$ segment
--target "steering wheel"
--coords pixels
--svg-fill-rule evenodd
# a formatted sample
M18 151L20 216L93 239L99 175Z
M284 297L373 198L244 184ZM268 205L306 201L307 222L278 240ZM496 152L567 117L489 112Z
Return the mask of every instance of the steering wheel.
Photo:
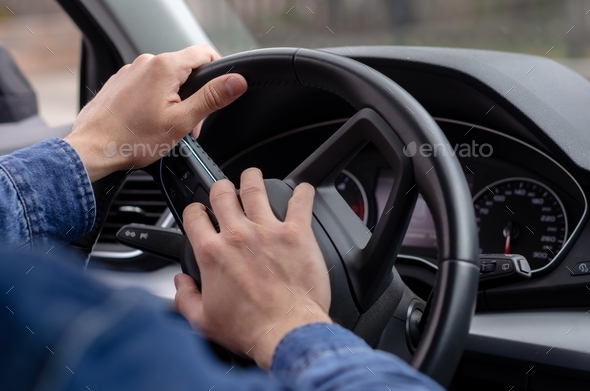
M250 89L281 85L291 85L322 89L337 94L358 111L347 122L284 179L266 179L265 183L273 211L279 219L284 219L288 201L295 186L306 181L316 188L312 227L321 249L329 271L332 293L331 318L359 335L375 347L383 334L398 341L413 354L410 364L443 385L448 385L459 363L475 306L479 274L477 230L470 192L456 157L414 154L410 158L404 154L404 145L446 145L448 141L434 120L416 100L388 77L354 60L325 52L306 49L282 48L256 50L226 57L204 66L193 72L180 91L181 99L188 97L214 78L232 71L245 76ZM208 193L212 184L225 176L189 134L169 155L155 164L150 171L158 183L178 224L182 229L182 211L190 202L199 201L209 206ZM335 189L334 180L350 160L369 142L376 147L394 170L394 184L381 217L374 228L366 227ZM439 267L436 283L427 304L407 288L395 270L394 265L419 192L423 195L435 221L439 255ZM183 269L198 280L197 262L187 261ZM391 327L392 320L396 324L403 327Z

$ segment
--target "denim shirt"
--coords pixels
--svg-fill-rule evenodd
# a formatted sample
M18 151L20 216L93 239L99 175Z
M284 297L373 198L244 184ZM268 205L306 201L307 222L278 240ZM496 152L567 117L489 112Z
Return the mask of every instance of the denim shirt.
M190 333L188 323L177 314L170 314L155 297L135 289L113 290L82 275L81 271L63 261L66 256L58 248L89 230L94 222L94 199L91 185L79 156L69 144L59 139L50 139L33 146L0 158L0 236L5 248L20 249L18 253L0 251L0 287L6 294L0 296L0 389L5 390L117 390L134 389L157 390L368 390L441 391L441 386L393 355L374 350L353 333L335 324L315 323L296 328L283 337L275 351L269 374L257 369L243 369L215 360L205 341ZM41 255L21 250L32 249Z
M95 201L89 178L77 153L68 143L58 138L52 138L5 156L0 156L0 244L7 248L26 248L42 252L49 251L52 246L58 246L72 241L91 229L95 218Z

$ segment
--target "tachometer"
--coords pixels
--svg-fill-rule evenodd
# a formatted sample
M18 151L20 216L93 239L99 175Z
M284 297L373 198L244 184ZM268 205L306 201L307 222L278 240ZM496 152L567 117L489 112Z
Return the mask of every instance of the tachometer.
M369 214L368 213L368 201L367 194L359 179L347 170L343 170L338 176L335 181L335 186L338 192L362 221L366 225L368 221Z
M533 271L541 269L548 265L560 250L567 238L568 230L567 217L562 203L558 196L547 186L535 180L524 178L509 178L492 183L487 186L474 197L474 203L476 218L479 228L480 249L482 253L510 253L524 255L529 262Z

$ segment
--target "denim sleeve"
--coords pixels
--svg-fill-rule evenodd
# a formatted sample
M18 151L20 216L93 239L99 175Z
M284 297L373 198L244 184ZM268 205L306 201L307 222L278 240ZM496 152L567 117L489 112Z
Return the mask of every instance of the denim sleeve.
M204 341L192 333L186 320L166 310L161 302L145 292L131 289L113 290L85 276L71 262L72 255L56 250L48 255L29 252L0 253L0 390L70 391L89 390L121 391L126 390L228 391L241 390L245 391L388 390L441 391L438 385L394 356L373 350L350 332L338 326L318 323L300 327L283 338L276 350L270 375L256 368L245 369L217 360Z
M6 248L18 249L25 248L45 252L56 246L70 242L90 230L94 223L95 215L95 202L91 184L83 164L76 151L66 142L58 138L52 138L7 155L0 157L0 243Z
M124 391L131 390L154 391L168 390L183 391L287 391L283 385L258 368L244 369L229 363L223 363L214 356L206 341L195 335L185 319L171 311L152 295L136 289L113 290L85 276L71 263L71 256L58 249L47 254L36 255L32 252L0 253L0 385L0 391L32 390L37 391Z
M271 373L289 389L323 391L334 390L343 391L352 390L431 391L444 391L438 383L419 372L397 357L388 353L374 350L360 338L337 324L315 323L298 328L292 331L283 338L277 347L272 362Z

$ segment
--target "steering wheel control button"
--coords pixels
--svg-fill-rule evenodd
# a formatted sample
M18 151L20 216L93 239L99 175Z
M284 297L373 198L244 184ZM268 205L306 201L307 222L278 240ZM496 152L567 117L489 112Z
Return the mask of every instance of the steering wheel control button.
M182 220L182 214L186 206L192 202L199 202L205 205L213 224L217 225L216 219L211 209L209 198L209 190L215 181L227 178L223 173L200 146L191 136L187 136L166 156L160 160L158 171L160 188L166 193L171 211L180 228L183 229Z
M480 279L479 290L487 289L529 279L531 275L531 268L524 256L516 254L480 254Z
M571 269L572 273L571 275L576 276L586 275L590 275L590 262L581 262L577 264L576 264L574 268Z

